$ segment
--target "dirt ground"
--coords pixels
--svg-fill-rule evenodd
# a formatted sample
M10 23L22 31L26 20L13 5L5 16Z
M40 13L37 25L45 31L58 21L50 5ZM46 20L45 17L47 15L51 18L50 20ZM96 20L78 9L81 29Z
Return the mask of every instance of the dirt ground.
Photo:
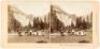
M24 36L12 35L8 35L8 42L11 43L91 43L92 41L92 33L90 32L85 32L88 33L84 36L71 35L61 36L54 35L52 36L45 36L47 35L43 36L39 35L39 36L34 35L30 36L22 35Z

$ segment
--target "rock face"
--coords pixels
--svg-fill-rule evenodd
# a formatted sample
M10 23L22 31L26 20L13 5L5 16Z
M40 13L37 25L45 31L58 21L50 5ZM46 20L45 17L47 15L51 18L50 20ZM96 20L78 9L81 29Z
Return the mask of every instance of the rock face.
M19 21L17 21L17 20L14 16L14 12L11 6L9 4L8 6L8 32L11 32L16 31L16 32L21 30L21 25Z

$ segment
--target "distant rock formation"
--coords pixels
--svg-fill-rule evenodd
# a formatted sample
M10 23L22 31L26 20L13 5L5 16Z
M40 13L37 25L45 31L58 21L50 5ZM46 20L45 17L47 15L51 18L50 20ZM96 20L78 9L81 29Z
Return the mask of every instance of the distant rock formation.
M59 6L51 5L50 8L50 10L47 15L46 15L39 17L34 17L32 14L31 16L24 13L19 10L15 10L18 8L14 9L12 7L8 6L8 21L9 19L8 24L9 24L8 28L9 32L10 30L14 30L14 28L24 28L23 30L31 30L29 29L34 30L45 30L46 29L50 31L51 32L59 31L63 31L67 28L76 29L82 30L81 29L85 30L83 29L87 29L91 27L92 27L92 19L93 13L92 12L88 15L84 17L85 16L81 17L83 16L77 16L74 14L70 14L62 10ZM13 16L14 13L20 14L25 16L26 18L27 16L28 21L29 19L28 25L23 27L19 21L18 23L18 20L14 18L14 14ZM15 22L13 21L16 20ZM18 29L20 30L22 29Z

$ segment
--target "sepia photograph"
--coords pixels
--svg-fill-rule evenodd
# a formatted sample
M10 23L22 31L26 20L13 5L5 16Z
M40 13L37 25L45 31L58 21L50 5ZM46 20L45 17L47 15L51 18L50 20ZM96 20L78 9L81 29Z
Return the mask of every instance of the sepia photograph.
M86 1L88 2L82 1L74 1L58 0L8 0L7 9L7 27L8 35L7 33L8 43L38 43L36 44L41 43L92 43L93 41L93 33L96 33L94 32L93 31L93 17L95 17L94 6L93 8L93 3L96 3L92 1Z

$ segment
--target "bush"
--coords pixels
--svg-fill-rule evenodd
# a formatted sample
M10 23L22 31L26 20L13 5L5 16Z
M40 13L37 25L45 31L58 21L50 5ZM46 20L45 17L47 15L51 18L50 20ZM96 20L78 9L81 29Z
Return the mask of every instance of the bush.
M90 42L86 40L83 40L79 41L79 43L88 43Z
M39 40L41 41L37 41L37 43L47 43L47 41Z

